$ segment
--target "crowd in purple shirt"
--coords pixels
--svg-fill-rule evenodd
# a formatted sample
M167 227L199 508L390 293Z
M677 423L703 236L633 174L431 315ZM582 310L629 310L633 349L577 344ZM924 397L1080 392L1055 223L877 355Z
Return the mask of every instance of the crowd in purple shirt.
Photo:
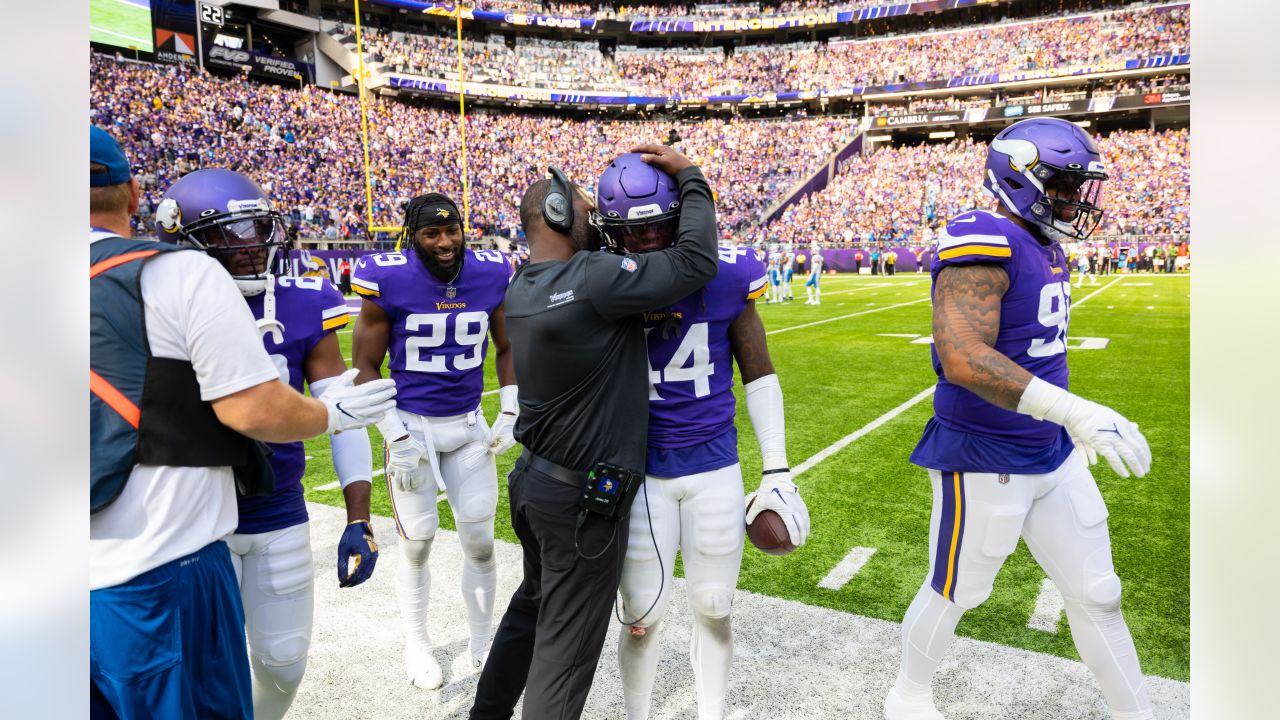
M227 79L176 66L155 66L96 56L91 63L91 119L121 140L143 183L143 219L153 212L165 188L184 173L200 167L228 167L246 173L268 191L304 237L323 235L329 226L340 236L361 236L367 220L358 99L313 87L302 89L265 85L242 78ZM511 237L518 228L518 203L525 189L554 164L588 188L610 160L636 142L664 141L673 127L683 137L679 147L701 164L717 194L720 225L728 233L751 226L772 201L823 163L829 154L856 136L855 118L801 118L769 121L713 120L674 126L666 122L579 121L541 113L467 113L469 208L472 232ZM374 226L399 225L402 206L414 195L428 191L445 192L462 204L459 125L456 111L415 106L389 99L377 99L368 106Z

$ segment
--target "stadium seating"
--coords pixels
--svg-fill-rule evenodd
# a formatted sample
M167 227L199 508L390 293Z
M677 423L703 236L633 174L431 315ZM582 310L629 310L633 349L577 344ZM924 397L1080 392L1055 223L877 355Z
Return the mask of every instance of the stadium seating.
M787 209L777 221L744 234L746 242L823 243L836 247L862 244L870 237L906 245L927 244L935 229L953 215L975 206L993 208L995 203L980 191L985 146L965 139L950 143L884 148L853 161L847 173L837 176L824 191L808 196ZM1130 131L1112 133L1098 139L1110 178L1104 189L1105 218L1097 235L1126 234L1184 234L1190 231L1190 178L1189 133L1186 129L1162 132Z
M304 90L257 84L242 78L228 80L174 66L156 66L95 56L91 66L91 104L94 122L111 129L124 145L144 181L143 216L153 211L165 187L186 171L202 166L227 166L247 173L272 194L305 236L319 236L327 223L346 227L363 224L364 184L357 98L310 87ZM636 142L663 141L672 125L658 122L581 121L530 113L477 113L468 115L470 211L475 230L509 237L518 225L517 205L522 192L553 163L589 187L610 159ZM683 149L702 164L718 195L720 228L735 232L755 224L763 209L857 134L853 117L772 121L718 120L679 126ZM375 225L399 225L399 209L412 195L434 189L462 200L458 156L460 144L456 113L383 100L371 104L369 117Z

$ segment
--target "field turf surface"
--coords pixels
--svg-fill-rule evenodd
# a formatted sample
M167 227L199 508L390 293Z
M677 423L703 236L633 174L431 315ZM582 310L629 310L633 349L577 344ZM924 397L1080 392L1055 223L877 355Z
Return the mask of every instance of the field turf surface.
M1124 585L1123 607L1146 674L1189 682L1189 353L1190 281L1187 275L1134 275L1102 278L1099 286L1073 289L1069 346L1077 346L1085 338L1107 338L1105 350L1070 349L1071 390L1113 408L1141 426L1155 457L1148 477L1121 479L1102 461L1092 469L1108 505L1115 563ZM933 409L929 395L817 463L796 478L813 520L808 544L786 557L767 557L747 544L739 587L750 591L899 623L926 572L931 493L926 472L906 461ZM912 273L889 278L843 275L825 277L821 306L805 306L803 282L796 280L794 301L775 305L758 304L785 399L789 462L793 468L920 394L935 382L928 346L904 335L930 335L929 278ZM984 605L966 614L957 629L960 635L1078 660L1064 616L1059 614L1057 633L1028 628L1045 575L1021 543L996 580L994 593ZM307 500L342 505L325 438L308 442ZM761 457L737 386L741 462L748 492L758 484ZM856 546L876 551L856 575L835 592L817 585ZM504 479L519 454L518 446L499 458L498 538L516 543L509 521ZM384 480L374 480L373 514L392 515ZM491 420L499 410L495 392L482 398L485 415ZM381 467L381 439L371 427L376 473ZM497 389L491 352L486 371L486 391ZM440 502L442 527L454 528L447 502ZM351 332L339 335L345 355L350 358Z

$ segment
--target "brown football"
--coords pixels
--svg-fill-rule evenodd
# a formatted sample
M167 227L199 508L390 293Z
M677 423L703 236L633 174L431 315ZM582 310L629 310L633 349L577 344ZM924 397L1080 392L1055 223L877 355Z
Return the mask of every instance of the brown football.
M794 550L796 546L791 542L784 522L776 512L771 510L764 510L757 515L753 522L749 523L746 528L747 535L753 545L763 553L771 555L785 555ZM750 503L756 502L754 497Z

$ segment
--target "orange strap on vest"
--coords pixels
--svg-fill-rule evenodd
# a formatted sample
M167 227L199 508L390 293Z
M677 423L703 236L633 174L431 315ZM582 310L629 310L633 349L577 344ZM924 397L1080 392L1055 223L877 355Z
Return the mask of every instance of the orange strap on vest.
M138 428L140 420L140 409L121 392L90 368L90 391L115 411L134 428ZM156 249L122 254L90 266L90 280L105 271L129 262L156 254Z
M155 254L160 251L154 250L148 251L140 251L122 254L100 262L90 267L90 279L110 269L127 263L137 259L148 257Z
M90 368L90 391L120 415L134 428L138 429L140 418L140 409L121 392Z

